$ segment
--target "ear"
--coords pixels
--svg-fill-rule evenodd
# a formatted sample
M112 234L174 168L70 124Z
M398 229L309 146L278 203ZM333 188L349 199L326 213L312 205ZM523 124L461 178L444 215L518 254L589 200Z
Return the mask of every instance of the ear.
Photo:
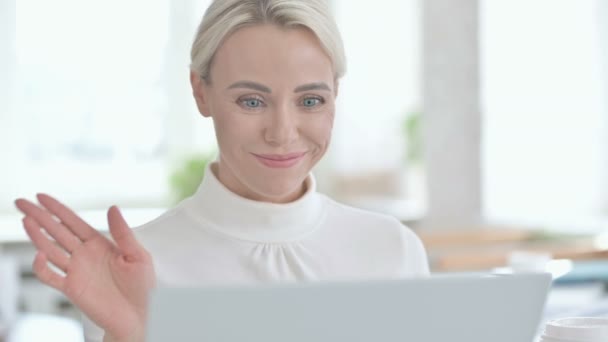
M190 81L194 98L196 102L197 107L201 115L205 117L210 117L211 115L209 111L209 105L207 101L207 96L208 88L204 81L199 74L193 71L190 71Z

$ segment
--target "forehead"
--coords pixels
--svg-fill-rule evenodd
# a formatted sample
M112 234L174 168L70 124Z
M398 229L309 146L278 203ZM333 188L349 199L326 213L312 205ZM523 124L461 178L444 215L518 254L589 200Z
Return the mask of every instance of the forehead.
M291 28L283 28L273 25L256 25L242 28L230 35L217 51L211 69L211 78L216 82L220 83L243 79L271 82L281 80L285 83L298 82L324 81L329 82L333 79L333 67L329 57L312 31L303 27Z

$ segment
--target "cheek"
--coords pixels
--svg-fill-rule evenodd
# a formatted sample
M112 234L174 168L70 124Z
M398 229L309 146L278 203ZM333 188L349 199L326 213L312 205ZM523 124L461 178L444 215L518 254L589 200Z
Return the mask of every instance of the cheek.
M333 128L334 116L332 112L318 118L312 122L308 130L308 136L317 144L325 148L331 139L332 132Z
M218 111L216 116L214 114L214 124L217 137L219 142L226 147L229 145L238 145L244 142L250 141L256 133L257 125L255 118L248 116L228 111Z
M333 127L333 119L328 119L324 121L326 122L321 123L320 127L318 129L319 134L319 138L323 140L324 143L328 143L331 138Z
M240 144L239 137L237 133L239 129L237 125L238 123L229 112L225 112L215 111L213 117L213 121L218 145L220 150L225 156L232 154L229 152L233 150Z

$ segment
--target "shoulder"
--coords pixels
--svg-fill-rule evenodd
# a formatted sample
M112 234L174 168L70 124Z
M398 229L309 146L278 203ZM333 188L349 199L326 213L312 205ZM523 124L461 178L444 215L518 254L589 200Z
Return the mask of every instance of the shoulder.
M418 239L414 232L393 216L363 209L353 207L336 201L325 196L325 201L327 209L327 219L334 225L338 225L341 227L346 227L353 232L356 230L373 233L374 235L383 234L391 235L393 238Z
M397 219L389 215L354 207L338 202L324 195L323 195L329 218L340 221L345 221L365 225L374 224L380 227L390 227L395 228L403 226Z
M145 223L138 226L134 226L132 229L138 240L147 248L160 247L172 242L172 240L180 236L179 231L180 230L186 229L194 224L193 220L188 214L185 205L186 201L182 201L174 207L170 208L157 217Z
M152 220L132 228L134 232L137 236L145 236L157 231L162 230L169 224L176 220L178 220L182 213L183 209L179 207L174 207L164 212L160 215Z
M326 197L326 204L328 208L327 222L332 230L339 231L341 236L348 236L353 240L358 240L374 249L397 255L401 261L399 275L424 275L429 273L426 251L421 240L414 231L392 216L349 206Z

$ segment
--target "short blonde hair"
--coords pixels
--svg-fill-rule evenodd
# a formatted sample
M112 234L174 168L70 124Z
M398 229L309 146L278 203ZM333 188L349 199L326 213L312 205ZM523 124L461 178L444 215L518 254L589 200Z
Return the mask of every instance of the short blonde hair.
M190 69L207 82L210 82L210 69L215 53L226 38L240 28L258 24L273 24L282 27L304 27L313 32L332 62L336 79L342 78L346 71L346 61L343 44L337 25L325 0L214 0L208 8L200 24L191 49L191 60Z

